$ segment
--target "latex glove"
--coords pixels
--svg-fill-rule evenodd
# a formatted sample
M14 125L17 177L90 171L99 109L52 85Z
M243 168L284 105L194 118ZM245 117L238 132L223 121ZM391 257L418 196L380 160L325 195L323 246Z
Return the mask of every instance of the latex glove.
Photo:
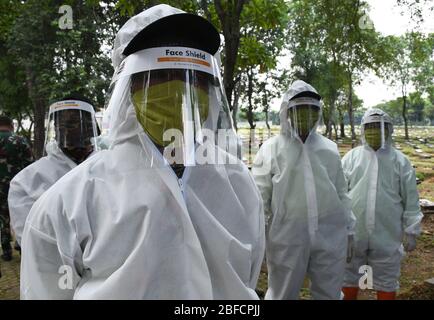
M404 244L404 248L406 252L410 252L414 250L416 247L416 236L414 235L407 234L405 235Z
M350 263L353 257L354 251L354 236L355 235L351 234L349 235L348 236L347 256L346 261L348 263Z

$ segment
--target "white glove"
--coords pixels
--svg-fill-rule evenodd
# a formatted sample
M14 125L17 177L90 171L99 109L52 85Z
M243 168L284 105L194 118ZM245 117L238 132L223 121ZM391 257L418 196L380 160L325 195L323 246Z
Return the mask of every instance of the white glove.
M351 234L349 235L348 236L347 256L346 261L348 263L350 263L353 257L354 251L354 236L355 235Z
M404 244L404 248L406 252L410 252L414 250L416 247L416 237L415 235L407 234L405 235Z

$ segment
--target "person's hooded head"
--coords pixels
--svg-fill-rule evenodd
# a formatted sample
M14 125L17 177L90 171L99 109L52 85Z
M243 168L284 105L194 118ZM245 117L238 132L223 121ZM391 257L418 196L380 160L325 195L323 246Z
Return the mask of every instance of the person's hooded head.
M370 147L376 151L381 148L384 149L391 143L391 139L393 131L393 126L391 117L385 112L380 109L376 108L371 108L366 111L362 119L361 124L361 131L362 143Z
M304 143L310 134L315 131L321 118L322 110L321 97L318 93L312 86L305 82L300 80L295 80L285 94L282 100L280 115L282 133L289 136L299 137Z
M13 132L14 128L13 121L10 117L4 115L0 115L0 132Z
M115 73L112 80L110 100L108 106L110 121L110 135L114 145L137 134L142 143L149 140L161 150L170 144L175 148L180 147L185 162L185 154L191 155L195 143L201 142L204 128L214 131L220 128L233 128L222 84L219 65L217 57L220 44L220 35L211 23L199 16L162 4L146 10L128 20L118 33L115 39L112 60ZM174 161L179 164L179 159Z
M48 124L46 136L46 152L50 152L56 148L58 148L69 158L78 164L84 161L95 149L95 139L98 134L98 128L95 119L95 114L93 105L87 98L75 95L66 97L61 100L54 103L50 106L48 118Z

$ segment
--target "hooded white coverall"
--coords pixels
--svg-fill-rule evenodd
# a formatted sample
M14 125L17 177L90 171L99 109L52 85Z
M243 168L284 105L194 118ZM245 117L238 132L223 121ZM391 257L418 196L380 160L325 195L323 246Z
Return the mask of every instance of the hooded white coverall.
M358 287L361 276L358 269L363 265L368 265L372 267L374 290L389 292L396 291L399 287L400 263L405 251L402 244L404 234L416 236L420 233L420 223L423 216L420 210L415 172L409 160L399 151L392 146L391 131L384 146L375 151L363 140L363 145L353 149L346 154L342 160L344 171L348 182L352 204L352 209L357 218L355 237L355 253L351 262L347 265L344 284L345 287ZM369 109L363 117L367 118L374 114L387 115L383 111L376 109ZM364 120L362 125L370 122Z
M8 197L8 201L11 219L11 224L15 234L17 242L21 245L21 239L26 219L33 205L41 195L53 185L59 179L68 172L77 166L76 163L66 156L55 143L50 143L45 147L47 155L41 158L37 161L28 166L17 174L11 182Z
M131 100L127 98L116 113L111 113L110 133L112 144L109 150L103 150L59 180L55 187L46 192L35 204L27 220L23 237L23 251L21 270L21 297L25 299L40 298L55 299L258 299L255 289L264 253L264 231L263 208L259 192L246 166L236 158L234 164L186 166L182 178L178 179L171 167L164 164L163 156L153 158L153 167L146 166L146 156L157 150L138 122ZM115 69L121 60L118 45L125 46L132 37L129 32L137 33L154 20L181 11L165 5L158 5L134 17L120 30L116 39L113 59ZM59 268L62 264L72 275L71 289L65 290L59 288Z
M354 223L354 218L351 212L346 183L342 169L340 158L336 144L316 132L314 127L304 144L288 127L287 112L288 100L302 92L316 92L314 88L302 81L295 81L284 97L280 113L282 130L281 134L266 141L257 154L253 170L254 178L263 198L265 212L268 218L266 237L266 253L269 286L265 299L297 299L306 275L311 279L311 292L314 299L340 299L344 272L348 236Z

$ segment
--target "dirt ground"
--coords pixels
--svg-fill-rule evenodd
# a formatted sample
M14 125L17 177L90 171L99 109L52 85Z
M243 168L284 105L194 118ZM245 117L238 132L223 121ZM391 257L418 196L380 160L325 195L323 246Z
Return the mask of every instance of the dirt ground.
M434 299L434 285L430 285L424 282L430 278L434 278L434 214L426 214L422 223L422 233L418 240L418 245L416 250L406 255L402 263L400 282L401 288L398 295L398 299ZM403 135L402 128L396 127L394 138L396 145L403 153L407 155L415 167L417 175L420 180L418 187L421 199L434 200L434 127L411 128L411 142L405 142ZM20 258L17 252L14 252L14 259L9 262L0 262L3 276L0 280L0 299L19 299L19 278ZM258 284L258 292L263 295L267 287L267 276L265 263ZM346 138L337 142L342 156L351 148L351 142ZM253 145L251 155L245 154L244 159L249 165L259 147L260 141ZM375 299L375 292L367 290L360 293L359 299ZM310 299L307 279L300 295L301 299ZM244 143L248 145L248 131L242 128L240 132ZM258 136L265 140L266 134L258 130ZM278 127L272 127L272 135L279 133Z
M4 262L6 261L0 261L0 267L2 272L2 276L0 279L0 300L6 299L9 300L14 300L19 299L19 288L20 282L19 284L20 266L20 257L18 252L14 250L13 257L12 261Z

